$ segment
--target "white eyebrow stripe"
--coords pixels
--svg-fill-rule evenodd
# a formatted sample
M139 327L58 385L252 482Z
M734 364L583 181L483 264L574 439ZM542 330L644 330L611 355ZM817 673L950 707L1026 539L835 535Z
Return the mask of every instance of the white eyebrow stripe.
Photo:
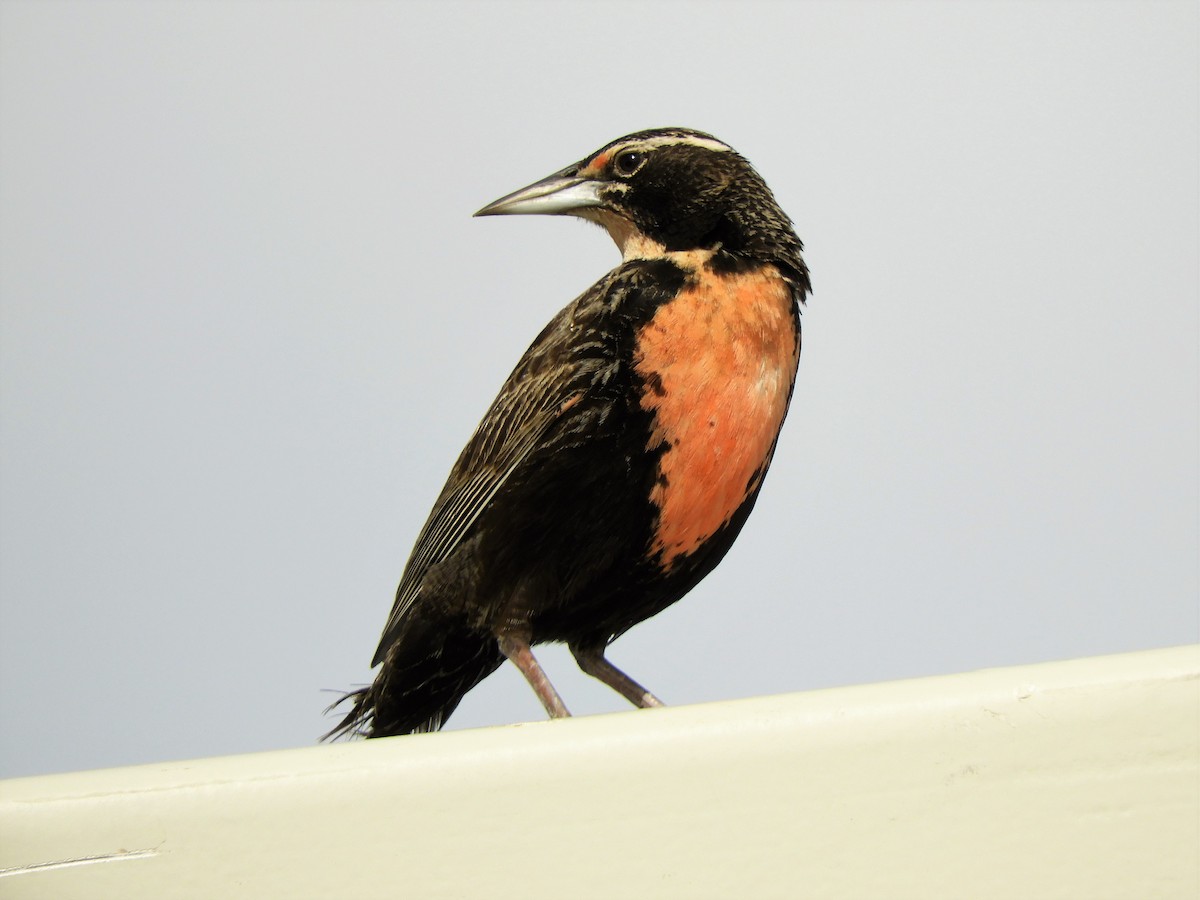
M636 149L650 150L665 146L684 144L721 152L731 152L732 148L720 141L713 138L707 138L693 135L677 134L667 134L633 141L613 148L614 153L619 150Z

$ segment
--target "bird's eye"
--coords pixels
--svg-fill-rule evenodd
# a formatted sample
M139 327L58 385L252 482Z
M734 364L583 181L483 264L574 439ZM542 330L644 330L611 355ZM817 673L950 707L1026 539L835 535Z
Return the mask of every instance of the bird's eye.
M621 176L627 177L632 175L640 169L645 162L646 158L646 154L638 151L626 151L617 155L614 160L613 165L614 172Z

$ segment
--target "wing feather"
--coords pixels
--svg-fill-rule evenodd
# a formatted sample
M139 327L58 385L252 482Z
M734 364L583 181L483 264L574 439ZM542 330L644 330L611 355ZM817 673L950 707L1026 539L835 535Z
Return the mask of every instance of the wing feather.
M420 597L423 580L431 568L449 557L471 535L473 526L511 477L586 392L598 360L571 350L570 306L550 323L518 364L457 461L420 534L399 585L393 606L372 664L381 662L401 630L403 621Z

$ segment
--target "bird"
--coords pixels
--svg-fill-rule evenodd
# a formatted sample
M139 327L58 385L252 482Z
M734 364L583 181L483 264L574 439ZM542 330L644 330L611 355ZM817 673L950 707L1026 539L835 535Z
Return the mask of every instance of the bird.
M800 311L812 289L801 240L760 174L731 146L703 131L672 127L638 131L612 141L579 161L481 208L475 216L546 214L578 217L605 228L621 253L621 262L552 318L524 353L458 458L414 546L372 662L374 681L341 697L351 708L326 737L378 737L440 730L466 693L508 660L519 669L552 719L571 715L531 649L539 643L565 643L582 671L611 687L638 708L659 707L663 702L607 659L606 650L617 637L681 599L725 557L756 502L792 397L801 349Z

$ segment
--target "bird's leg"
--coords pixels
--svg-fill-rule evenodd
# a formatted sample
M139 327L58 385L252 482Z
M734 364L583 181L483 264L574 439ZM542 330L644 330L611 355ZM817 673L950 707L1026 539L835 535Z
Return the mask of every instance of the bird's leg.
M570 714L561 697L534 656L527 638L517 636L509 632L497 633L498 648L522 673L534 691L551 718L569 717Z
M596 678L615 690L636 706L643 708L662 707L664 703L606 659L603 645L580 645L570 644L569 647L581 670L587 674Z

